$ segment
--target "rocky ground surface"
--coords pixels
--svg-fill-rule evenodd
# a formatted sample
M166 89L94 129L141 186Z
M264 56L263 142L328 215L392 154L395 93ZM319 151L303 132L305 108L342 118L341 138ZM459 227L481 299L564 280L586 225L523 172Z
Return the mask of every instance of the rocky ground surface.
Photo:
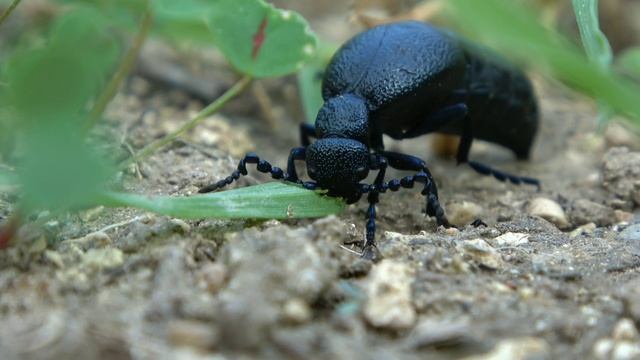
M387 148L425 157L439 185L440 197L450 219L460 229L443 229L422 213L424 201L417 190L384 195L378 209L378 245L383 259L375 264L360 258L350 244L363 238L366 203L350 206L343 214L314 220L256 222L208 219L185 221L133 210L96 208L22 227L19 244L0 254L0 351L2 359L119 358L163 359L238 358L414 359L423 358L514 359L577 358L640 359L640 157L638 137L618 124L601 131L595 127L596 111L587 101L547 80L534 77L542 111L542 124L531 162L516 162L508 152L483 143L474 144L472 158L511 172L541 178L543 189L501 183L431 154L427 139L388 143ZM296 145L299 117L294 78L261 82L272 102L265 112L256 99L261 90L254 87L184 139L122 174L126 190L146 194L194 195L199 187L228 175L245 152L253 149L275 164L284 165L289 148ZM204 105L183 91L175 91L135 75L112 104L101 130L118 136L125 148L136 149L176 128ZM5 219L16 199L9 194L0 195L0 216ZM240 187L267 180L261 176L250 176L238 182ZM476 228L467 225L478 217L489 226Z

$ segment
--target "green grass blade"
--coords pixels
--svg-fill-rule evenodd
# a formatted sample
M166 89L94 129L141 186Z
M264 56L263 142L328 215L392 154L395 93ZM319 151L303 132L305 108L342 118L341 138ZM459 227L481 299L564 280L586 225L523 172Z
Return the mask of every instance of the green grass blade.
M604 33L600 30L598 16L598 0L572 0L573 7L580 33L583 45L588 58L592 61L598 64L604 68L609 68L613 58L611 47Z
M307 190L299 186L277 182L271 182L265 184L208 194L197 195L185 197L167 196L151 196L123 193L106 193L101 200L102 205L114 207L128 206L142 209L174 217L186 219L213 218L243 218L266 219L307 218L320 217L341 212L345 206L344 202L338 199L321 195L316 192Z
M612 63L613 55L611 47L605 35L600 29L598 15L598 0L572 0L572 3L583 45L588 59L604 69L609 69ZM601 125L610 118L612 112L603 101L599 101L599 112L598 120Z
M514 2L498 0L451 0L447 4L451 18L465 34L491 45L505 55L536 67L568 85L594 98L604 102L613 109L636 120L636 124L640 124L640 103L638 99L640 88L636 85L609 70L587 60L580 50L557 33L542 26L532 11Z

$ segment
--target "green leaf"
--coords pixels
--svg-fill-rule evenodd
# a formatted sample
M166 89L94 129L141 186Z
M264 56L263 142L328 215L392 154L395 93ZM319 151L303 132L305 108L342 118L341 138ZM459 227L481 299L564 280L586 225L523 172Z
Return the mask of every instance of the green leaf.
M298 85L300 96L307 122L313 122L324 101L321 94L322 76L331 58L337 49L337 46L323 42L321 42L316 52L318 56L309 61L306 66L302 68L298 74Z
M604 68L609 68L613 57L611 47L605 35L600 29L598 15L598 0L571 0L578 25L583 45L585 49L588 58Z
M583 45L588 59L604 69L609 69L613 58L612 49L605 35L600 29L598 15L598 0L571 0L578 25ZM599 101L599 113L598 120L600 124L606 122L613 113L604 102Z
M451 18L465 34L491 45L504 54L546 72L570 86L604 102L616 111L636 119L640 119L640 103L638 99L640 88L623 78L602 67L587 60L580 50L557 33L542 26L529 8L519 6L514 2L499 0L450 0L447 4Z
M296 185L277 182L273 182L221 192L186 197L164 196L150 196L121 193L106 193L100 201L103 205L112 207L127 206L134 207L174 217L188 219L211 218L235 218L278 219L320 217L341 212L345 206L344 202L336 198L324 196Z
M186 0L182 1L166 0L154 0L152 4L155 14L155 31L164 37L178 41L189 41L211 46L214 44L214 38L207 24L212 8L213 1L201 0Z
M97 10L113 25L118 27L132 30L135 29L140 14L144 12L148 2L154 0L54 0L62 4L67 8L73 9L74 11L80 8Z
M316 43L316 37L309 27L308 23L298 14L292 11L277 9L272 5L260 0L217 0L212 5L212 11L208 22L218 47L225 55L235 68L244 73L256 77L273 77L280 76L300 70L304 65L314 54Z
M55 119L63 118L69 114L74 116L85 108L89 100L100 90L119 55L119 45L113 36L107 32L108 22L98 12L82 9L65 14L53 24L48 45L41 48L27 50L14 54L8 61L5 78L7 79L8 87L7 91L10 103L23 116L23 120L31 122L54 118Z
M43 46L12 54L4 73L7 83L8 105L13 108L10 131L17 140L21 155L15 166L23 192L22 205L27 213L41 207L55 211L91 203L113 171L85 138L79 126L85 118L88 103L102 88L119 57L119 46L115 38L109 33L110 23L98 12L83 8L65 13L52 25L49 38Z
M8 170L7 169L0 166L0 189L2 189L6 187L10 187L18 185L18 179L15 173Z
M616 60L616 66L620 68L623 71L637 78L640 78L640 47L636 47L625 50L625 52L618 56Z

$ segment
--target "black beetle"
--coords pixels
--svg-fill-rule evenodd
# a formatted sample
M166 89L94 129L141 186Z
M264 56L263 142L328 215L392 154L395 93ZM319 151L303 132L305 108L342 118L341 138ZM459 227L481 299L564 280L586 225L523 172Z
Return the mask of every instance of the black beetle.
M426 214L435 217L439 225L450 226L438 199L437 189L425 162L419 158L404 154L384 151L383 133L395 139L407 139L434 132L461 135L456 162L466 163L481 174L492 175L500 181L540 185L536 179L511 175L469 160L468 156L473 139L477 138L501 145L513 151L520 160L528 158L538 125L537 105L530 82L523 73L497 56L450 33L419 22L410 21L377 26L356 36L340 48L331 61L324 75L322 93L325 102L317 116L315 125L301 124L301 147L291 149L286 173L252 153L245 156L230 176L199 190L204 193L220 188L247 174L246 163L255 163L259 172L270 173L273 178L298 183L311 190L318 188L327 190L330 196L342 197L349 203L354 203L367 193L369 204L363 255L370 257L375 256L375 208L380 193L413 187L415 182L424 184L422 193L426 198ZM415 171L414 175L386 182L384 178L387 165L400 170ZM306 161L308 175L313 181L299 181L294 163L297 159ZM368 176L370 169L379 171L372 185L359 182ZM310 143L310 137L317 137L317 141Z

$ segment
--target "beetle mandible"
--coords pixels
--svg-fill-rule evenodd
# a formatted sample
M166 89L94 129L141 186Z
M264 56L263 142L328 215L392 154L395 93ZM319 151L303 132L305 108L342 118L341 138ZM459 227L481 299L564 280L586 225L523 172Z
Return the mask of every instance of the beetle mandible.
M530 82L523 73L499 57L450 33L420 22L409 21L377 26L359 34L343 45L333 57L324 75L322 86L323 105L318 114L314 125L302 124L300 130L302 146L291 149L286 172L251 153L245 156L231 175L199 190L206 193L225 186L247 173L246 164L257 164L257 171L270 174L273 178L301 184L308 189L325 189L329 196L343 197L347 203L356 203L365 193L369 202L363 256L374 257L376 253L375 234L376 207L380 193L413 187L416 182L423 185L422 193L426 199L426 214L435 218L438 225L450 226L438 198L437 187L425 162L418 157L384 150L383 133L394 139L412 138L434 132L460 135L460 141L456 157L458 164L465 163L481 174L494 176L497 180L540 186L537 179L509 174L470 160L468 156L474 138L485 140L508 148L520 159L527 159L538 127L538 115L536 101ZM401 179L384 180L387 166L416 173ZM306 161L308 176L314 181L300 181L294 165L297 160ZM372 184L361 183L372 170L378 171ZM311 137L318 138L314 143L309 142Z

